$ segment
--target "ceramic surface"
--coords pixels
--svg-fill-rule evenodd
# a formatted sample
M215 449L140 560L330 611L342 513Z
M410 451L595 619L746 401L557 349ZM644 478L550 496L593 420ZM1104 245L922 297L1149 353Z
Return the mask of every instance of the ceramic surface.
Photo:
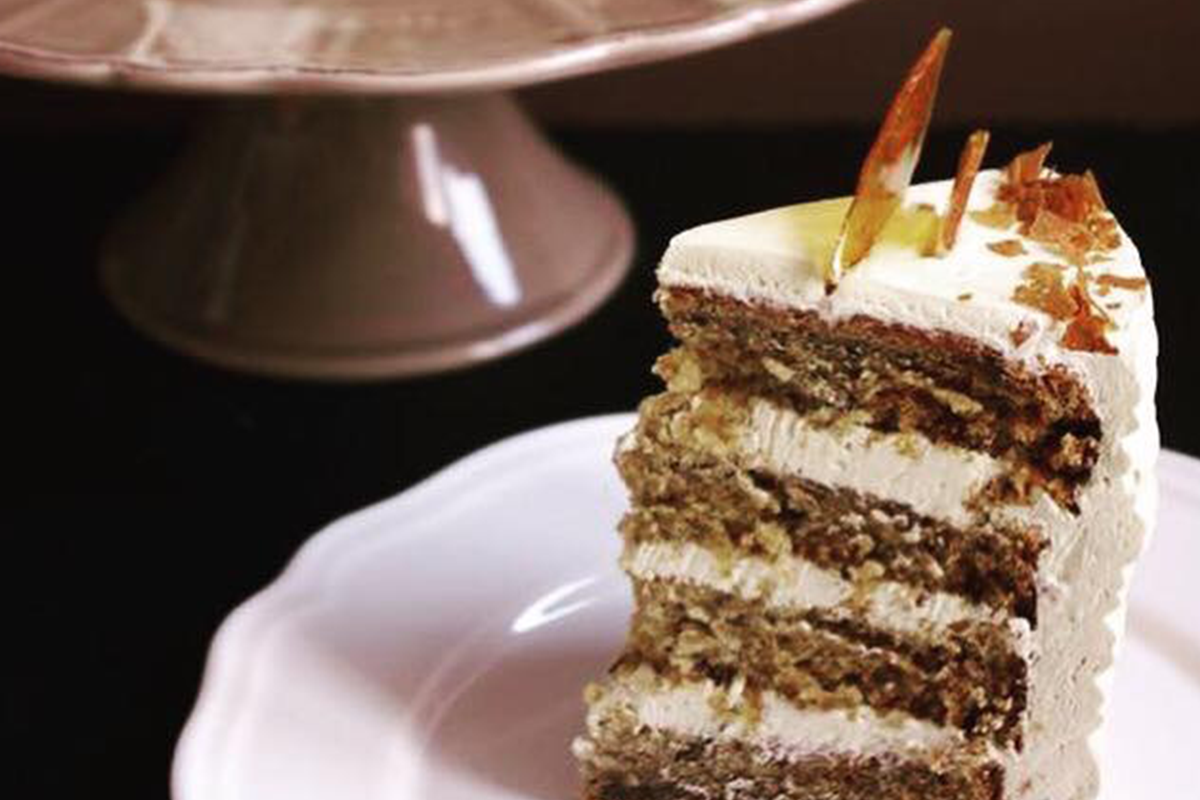
M233 613L215 638L197 705L177 749L172 778L175 800L424 800L566 800L579 796L568 743L582 724L581 686L604 670L622 638L629 611L628 586L617 568L617 521L627 502L610 460L615 438L632 425L632 415L618 415L577 421L535 431L485 449L393 499L337 522L305 545L279 580ZM1200 734L1200 594L1194 566L1200 562L1200 461L1165 452L1159 467L1164 499L1160 528L1134 579L1130 628L1112 703L1112 743L1103 800L1195 800L1195 757Z
M468 365L528 345L582 318L613 290L631 263L633 229L619 202L596 180L572 167L551 148L506 94L432 98L319 98L237 99L216 115L175 172L118 228L102 260L105 285L118 308L146 334L185 352L232 368L290 376L356 379L424 373Z
M443 92L454 89L507 87L667 57L716 46L821 16L854 0L402 0L0 0L0 71L74 80L213 91L339 90L397 92Z

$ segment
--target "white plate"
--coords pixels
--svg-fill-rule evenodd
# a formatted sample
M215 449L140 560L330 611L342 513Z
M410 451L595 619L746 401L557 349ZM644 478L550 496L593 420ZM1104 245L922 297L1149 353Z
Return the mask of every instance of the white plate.
M410 491L331 525L305 545L281 577L231 615L215 638L197 705L177 748L172 787L177 800L476 800L576 798L578 789L567 743L581 726L581 686L605 668L622 638L629 605L627 585L616 567L618 537L613 530L627 500L610 461L614 438L633 424L631 414L568 422L505 440L459 462ZM1164 499L1160 528L1135 580L1128 644L1117 683L1107 799L1195 800L1200 724L1200 461L1166 452L1159 467Z

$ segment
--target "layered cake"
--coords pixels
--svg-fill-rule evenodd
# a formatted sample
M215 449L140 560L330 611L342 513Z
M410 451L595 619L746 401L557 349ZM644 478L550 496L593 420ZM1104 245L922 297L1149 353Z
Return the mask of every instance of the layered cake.
M1086 800L1099 791L1101 721L1131 566L1153 523L1157 437L1154 407L1156 341L1150 294L1136 248L1107 210L1093 175L1064 175L1047 168L1048 145L1018 156L1002 169L979 169L987 136L972 136L955 179L909 186L948 37L940 34L913 70L866 161L854 197L806 203L697 227L674 238L660 264L657 300L679 345L656 364L667 390L643 402L636 427L618 444L616 460L632 500L621 527L635 607L626 644L608 675L587 688L587 731L575 743L588 800L1002 800Z

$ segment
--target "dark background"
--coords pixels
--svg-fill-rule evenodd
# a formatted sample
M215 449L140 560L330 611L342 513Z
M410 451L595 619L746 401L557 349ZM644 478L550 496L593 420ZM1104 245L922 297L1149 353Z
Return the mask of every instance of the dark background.
M0 82L0 105L14 97L37 114L9 112L0 134L7 373L4 387L6 478L3 569L8 627L3 686L4 730L17 745L6 753L5 782L16 777L16 797L163 797L173 743L194 698L209 638L227 611L274 576L300 542L330 520L397 491L480 446L529 427L600 412L628 409L657 386L648 368L668 339L650 299L655 261L672 233L698 222L807 198L848 193L874 124L668 127L619 124L600 130L554 124L550 133L572 156L607 178L626 199L639 228L637 260L622 290L584 324L514 357L465 372L426 379L343 386L270 381L222 372L166 352L129 330L99 293L95 269L99 241L113 219L178 153L192 118L207 101L120 97ZM1112 123L1083 126L1026 123L995 126L990 162L1051 137L1060 169L1096 168L1111 205L1139 246L1153 282L1163 346L1159 407L1165 445L1200 455L1194 324L1200 287L1195 244L1200 225L1200 129L1187 125L1146 128ZM967 128L937 128L931 135L918 177L949 175ZM136 126L80 110L132 107ZM155 118L156 102L172 112Z

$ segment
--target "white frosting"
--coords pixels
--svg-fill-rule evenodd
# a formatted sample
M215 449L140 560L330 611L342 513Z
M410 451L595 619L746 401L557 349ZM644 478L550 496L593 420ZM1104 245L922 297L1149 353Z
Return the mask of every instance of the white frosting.
M1087 390L1104 429L1100 457L1079 499L1080 514L1074 517L1043 496L1033 507L1007 509L1006 514L1041 527L1051 542L1039 568L1038 628L1032 635L1028 721L1023 754L1008 756L1006 795L1039 800L1082 800L1096 796L1103 693L1111 679L1112 647L1120 635L1130 568L1154 523L1156 496L1154 469L1159 444L1154 405L1157 346L1150 290L1114 290L1098 299L1115 322L1108 336L1117 356L1062 348L1063 323L1011 299L1030 262L1062 260L1032 240L984 226L966 215L953 252L942 258L920 256L913 241L911 216L897 215L869 256L843 278L836 291L826 296L822 270L849 202L848 198L794 206L696 228L674 238L659 269L660 285L704 288L738 298L818 312L831 320L862 314L884 321L965 335L1035 369L1063 364ZM997 467L990 460L942 448L922 447L917 461L906 460L892 441L853 431L839 438L818 434L793 416L759 403L741 440L744 457L768 467L888 497L948 519L961 519L963 497ZM1122 244L1091 271L1133 278L1144 275L1136 248L1122 231ZM984 171L977 180L968 207L974 211L991 206L1000 178L996 171ZM910 188L908 207L922 202L944 208L951 183L944 181ZM1017 238L1028 254L1008 258L988 249L987 243ZM1018 345L1009 334L1021 324L1031 334Z
M902 633L928 632L937 633L958 622L979 622L1003 624L1007 615L949 593L920 591L910 586L892 581L878 581L868 590L857 593L854 584L834 571L822 568L802 558L792 557L772 562L758 557L741 557L726 569L716 554L694 543L663 540L631 545L623 555L622 565L631 576L647 580L673 580L706 587L749 600L757 600L772 608L845 610L881 629ZM1013 620L1012 630L1019 635L1028 628L1024 621ZM852 609L848 605L852 600L857 602Z
M953 252L945 257L921 257L910 210L921 203L944 208L953 182L942 181L910 187L905 210L895 216L869 255L843 277L836 291L826 296L823 271L851 198L841 198L790 206L693 228L673 238L657 273L660 285L705 288L741 299L756 300L787 307L817 310L832 320L860 314L891 322L961 334L990 346L1009 357L1029 363L1062 363L1073 366L1094 394L1104 393L1103 375L1092 376L1093 365L1113 357L1061 348L1062 322L1011 299L1026 267L1034 261L1063 262L1061 257L1013 230L999 231L964 215ZM1116 324L1108 339L1120 350L1137 335L1135 321L1149 301L1149 292L1114 290L1101 299ZM1112 260L1093 266L1091 271L1126 277L1144 277L1135 245L1122 231L1120 248L1105 254ZM991 207L1002 176L997 170L980 171L968 202L968 212ZM1020 239L1028 254L1007 258L986 246L1007 239ZM1031 335L1019 345L1013 343L1010 333L1024 322Z
M602 698L590 707L587 729L593 738L601 738L604 721L614 714L632 715L642 727L668 731L680 735L747 742L784 757L799 757L819 753L920 753L961 743L961 733L900 714L883 716L866 707L852 710L800 708L771 691L763 694L761 718L753 726L738 716L718 712L729 693L710 682L665 683L646 668L631 673L614 678L605 683ZM587 741L576 742L576 753L587 758Z
M935 446L925 438L908 435L881 434L862 426L817 427L797 413L759 398L751 402L751 421L741 434L740 449L749 468L761 468L782 475L800 475L817 482L883 498L901 500L919 514L943 519L958 525L969 524L974 515L966 508L967 501L1003 470L1003 465L988 455L955 447Z

